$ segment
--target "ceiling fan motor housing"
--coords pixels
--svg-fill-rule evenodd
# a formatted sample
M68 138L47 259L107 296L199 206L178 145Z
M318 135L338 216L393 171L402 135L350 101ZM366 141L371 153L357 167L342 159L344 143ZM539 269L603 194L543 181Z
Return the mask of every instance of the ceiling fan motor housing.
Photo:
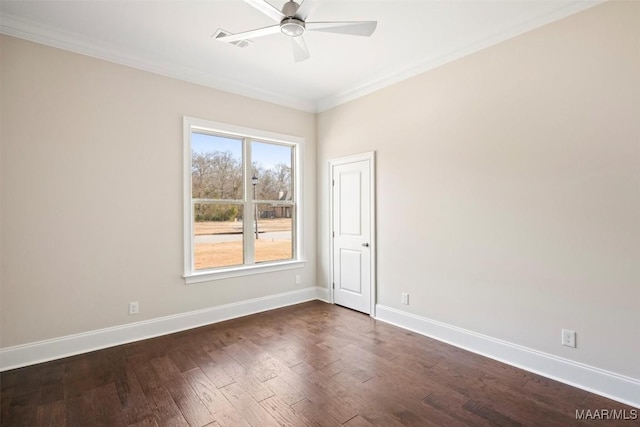
M280 29L283 34L290 37L297 37L302 36L305 30L305 24L304 20L296 18L295 16L300 6L299 4L292 0L289 0L284 4L282 9L282 13L286 18L283 19L280 24Z
M299 4L291 0L284 4L282 10L282 14L290 18L295 17L296 14L300 6Z

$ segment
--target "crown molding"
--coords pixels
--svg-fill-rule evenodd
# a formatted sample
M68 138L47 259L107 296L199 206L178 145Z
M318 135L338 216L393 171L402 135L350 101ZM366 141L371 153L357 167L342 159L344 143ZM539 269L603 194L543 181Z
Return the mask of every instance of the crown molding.
M149 61L124 53L120 49L75 33L52 28L26 19L3 13L0 23L0 33L37 43L99 59L164 76L192 83L294 109L312 113L316 112L316 103L297 98L285 96L279 93L268 91L227 79L222 78L192 68Z
M2 15L0 23L0 33L57 48L123 65L156 74L177 79L250 98L310 113L322 112L385 88L501 42L600 4L606 0L579 0L568 4L552 13L516 25L506 30L448 52L444 52L435 58L420 59L407 66L390 71L385 75L380 75L345 91L339 92L318 100L309 100L283 95L277 92L265 90L183 66L152 62L123 53L119 49L74 33L48 27L35 22L7 14Z
M316 104L316 111L320 113L398 83L463 57L538 28L592 7L602 3L607 0L585 0L583 1L573 2L549 14L522 23L478 41L466 45L456 50L443 53L437 57L426 60L419 60L408 66L394 70L383 76L379 76L363 83L358 86L329 96L320 100Z

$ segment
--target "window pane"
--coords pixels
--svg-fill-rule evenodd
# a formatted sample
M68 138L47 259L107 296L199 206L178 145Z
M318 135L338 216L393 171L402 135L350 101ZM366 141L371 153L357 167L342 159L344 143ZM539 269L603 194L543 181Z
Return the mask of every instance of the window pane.
M255 187L257 200L292 200L292 163L293 147L255 141L251 143L253 168L252 166L252 172L258 179Z
M239 200L243 199L242 164L242 140L194 132L191 139L192 157L192 197L196 199L216 199Z
M194 262L196 270L200 270L221 267L240 265L244 264L243 247L243 224L241 219L243 208L241 204L194 204Z
M255 241L255 263L271 261L293 259L293 240L292 236L293 224L293 207L289 205L275 204L257 204L258 214L258 237Z

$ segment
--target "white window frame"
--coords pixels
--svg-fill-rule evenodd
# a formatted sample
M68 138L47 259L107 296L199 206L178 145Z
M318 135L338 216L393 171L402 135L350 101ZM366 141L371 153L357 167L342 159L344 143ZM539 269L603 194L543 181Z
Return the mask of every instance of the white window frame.
M187 284L197 283L234 277L293 269L304 267L305 261L303 251L303 221L304 215L302 191L303 185L302 161L303 157L304 138L300 137L249 128L184 116L183 121L183 150L184 234L184 277ZM248 264L204 270L196 270L194 266L194 232L192 186L192 165L191 134L195 131L218 134L270 143L282 144L295 146L293 164L293 176L294 206L293 255L292 259L280 261L263 262L258 264L253 263L253 253L249 256ZM251 201L251 181L246 178L250 175L251 165L251 160L246 152L243 159L244 175L244 186L243 202L246 209L252 209L253 204L261 201ZM253 250L253 237L252 221L243 221L244 250ZM244 218L250 217L245 214Z

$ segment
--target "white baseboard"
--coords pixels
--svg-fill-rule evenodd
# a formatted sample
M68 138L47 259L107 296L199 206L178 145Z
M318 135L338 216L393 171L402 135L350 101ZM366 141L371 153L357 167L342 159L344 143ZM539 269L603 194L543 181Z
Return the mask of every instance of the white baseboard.
M438 340L499 361L540 375L623 403L640 409L640 380L628 377L545 353L453 326L382 305L376 305L376 319Z
M330 289L322 287L317 287L317 299L327 303L331 303Z
M223 321L304 302L324 298L326 288L309 287L303 289L209 308L175 315L169 316L113 327L42 341L0 349L0 372L7 370L62 358L127 343L168 334Z
M53 360L189 329L316 299L330 302L330 289L319 287L310 287L303 289L239 302L140 322L11 347L0 349L0 372L7 370ZM628 377L514 344L382 305L376 305L376 319L392 324L502 362L635 407L640 409L640 380Z

